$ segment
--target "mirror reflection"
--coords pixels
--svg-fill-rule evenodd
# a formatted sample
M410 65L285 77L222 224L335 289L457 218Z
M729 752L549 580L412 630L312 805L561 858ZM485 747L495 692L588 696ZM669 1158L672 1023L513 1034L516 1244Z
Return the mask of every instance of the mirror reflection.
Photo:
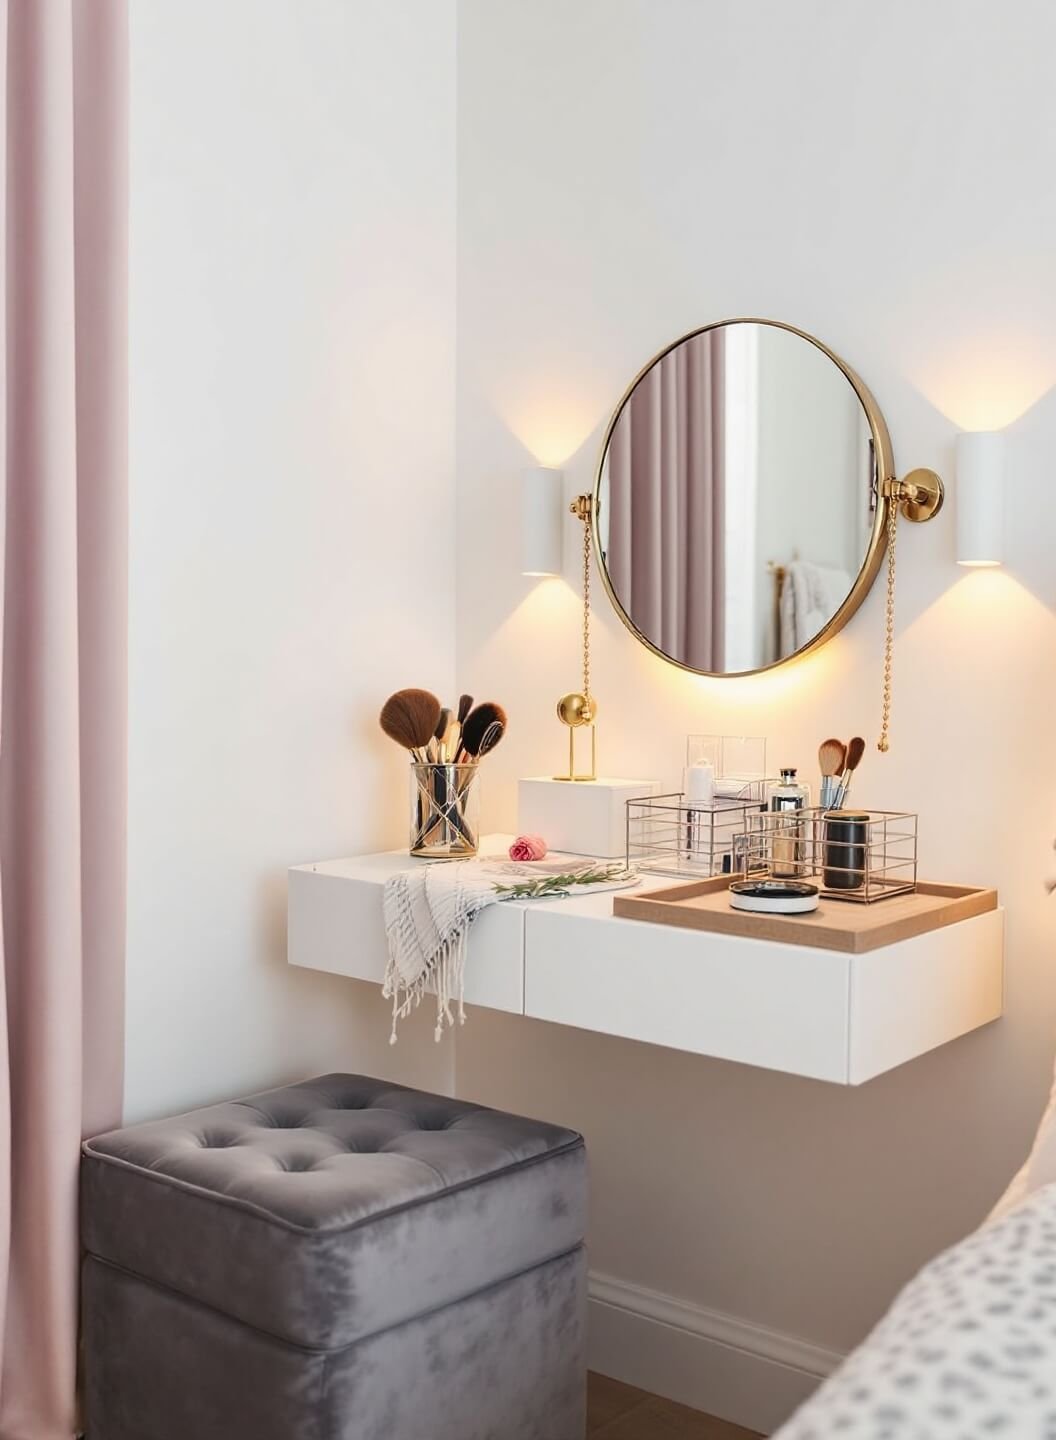
M626 617L645 640L672 660L695 670L726 675L765 668L806 647L826 628L848 597L869 556L876 518L875 448L869 418L854 386L839 365L809 338L773 324L740 320L709 328L679 342L649 367L627 398L612 428L598 482L598 545L610 590Z

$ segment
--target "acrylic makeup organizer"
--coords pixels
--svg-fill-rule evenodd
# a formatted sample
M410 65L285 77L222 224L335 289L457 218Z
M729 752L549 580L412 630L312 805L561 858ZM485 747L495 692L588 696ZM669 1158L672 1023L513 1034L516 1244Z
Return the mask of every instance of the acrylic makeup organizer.
M918 845L918 816L911 812L835 811L809 806L797 812L750 811L745 833L734 840L741 875L757 878L760 874L818 882L822 897L866 904L915 891L917 883Z
M717 782L728 784L740 780L746 785L763 781L767 775L766 757L767 740L762 737L707 735L692 734L687 736L686 755L686 768L702 761L711 763Z

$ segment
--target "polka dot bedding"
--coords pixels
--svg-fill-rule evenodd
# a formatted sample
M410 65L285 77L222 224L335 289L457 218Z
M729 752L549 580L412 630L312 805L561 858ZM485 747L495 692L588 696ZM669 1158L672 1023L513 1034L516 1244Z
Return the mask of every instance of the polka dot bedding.
M1039 1190L1001 1219L990 1223L927 1265L905 1288L870 1336L779 1432L780 1440L970 1440L974 1436L1006 1440L1056 1440L1056 1183Z

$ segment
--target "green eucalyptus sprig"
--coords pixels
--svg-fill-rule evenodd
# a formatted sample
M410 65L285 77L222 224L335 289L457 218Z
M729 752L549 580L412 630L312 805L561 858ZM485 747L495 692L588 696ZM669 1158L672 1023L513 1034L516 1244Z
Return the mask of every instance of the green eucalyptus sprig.
M512 884L497 884L493 887L496 893L506 899L541 899L564 898L568 896L572 887L615 883L635 878L633 873L620 863L611 865L583 868L563 874L548 875Z

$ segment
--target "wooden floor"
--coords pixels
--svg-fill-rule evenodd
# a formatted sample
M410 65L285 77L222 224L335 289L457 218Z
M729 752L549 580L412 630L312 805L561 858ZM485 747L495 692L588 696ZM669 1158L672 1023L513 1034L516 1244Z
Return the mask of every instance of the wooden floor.
M587 1431L589 1440L757 1440L755 1432L663 1399L592 1372L588 1378L588 1414Z

